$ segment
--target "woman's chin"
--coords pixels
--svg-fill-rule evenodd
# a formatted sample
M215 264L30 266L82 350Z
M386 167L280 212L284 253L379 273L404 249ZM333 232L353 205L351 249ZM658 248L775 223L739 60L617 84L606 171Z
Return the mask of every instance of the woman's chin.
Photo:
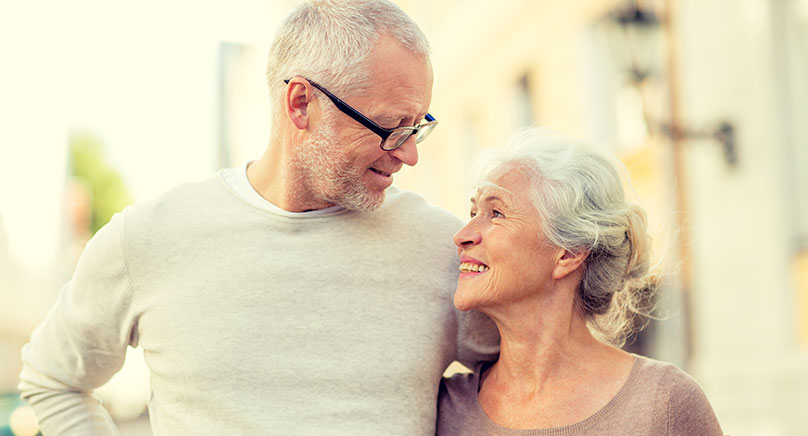
M468 298L463 292L458 290L454 296L453 302L456 308L462 311L467 311L476 308L476 304L473 298Z

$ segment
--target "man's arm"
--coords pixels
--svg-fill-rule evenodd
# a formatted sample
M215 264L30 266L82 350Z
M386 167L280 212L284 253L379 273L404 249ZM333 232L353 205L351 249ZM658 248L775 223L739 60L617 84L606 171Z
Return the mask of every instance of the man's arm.
M474 368L478 362L497 360L500 348L500 336L495 324L485 315L475 310L467 311L461 311L455 308L458 324L457 353L456 360L469 368Z
M92 394L92 390L102 385L120 369L123 363L127 346L136 344L135 327L137 318L130 305L132 288L124 256L123 237L124 217L119 213L89 242L80 260L73 278L60 292L56 303L42 323L34 330L30 342L22 348L23 367L20 377L21 396L28 401L37 417L44 435L118 435L112 419Z

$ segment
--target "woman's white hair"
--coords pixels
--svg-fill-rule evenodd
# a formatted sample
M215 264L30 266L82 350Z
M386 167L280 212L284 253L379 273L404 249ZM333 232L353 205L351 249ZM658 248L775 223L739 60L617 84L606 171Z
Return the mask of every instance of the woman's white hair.
M369 86L368 79L369 67L368 58L380 34L386 34L398 41L402 46L425 58L429 57L429 45L425 36L415 22L390 0L313 0L301 3L285 20L280 27L270 50L266 73L271 99L276 102L285 88L283 81L297 75L312 79L340 96L362 93Z
M649 275L650 239L646 229L646 215L641 207L627 202L622 183L631 186L626 170L616 158L589 145L537 128L529 128L516 133L503 150L495 150L481 155L475 163L480 183L489 183L508 171L518 170L527 177L531 199L539 214L541 227L538 231L554 245L573 253L588 253L584 265L584 273L576 295L576 303L593 334L603 341L621 346L629 334L645 325L635 323L638 315L647 320L657 280Z

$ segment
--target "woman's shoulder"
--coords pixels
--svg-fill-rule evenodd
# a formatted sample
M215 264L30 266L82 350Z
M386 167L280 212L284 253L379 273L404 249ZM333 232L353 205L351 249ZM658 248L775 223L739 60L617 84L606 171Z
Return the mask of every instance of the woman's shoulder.
M654 397L659 401L664 403L667 414L669 429L674 430L673 434L691 434L722 435L717 419L707 397L699 384L690 374L673 364L656 360L641 356L636 356L637 373L634 388Z
M478 389L479 381L478 376L480 368L479 365L471 372L459 372L447 377L442 377L440 392L441 396L468 396L472 394L476 395Z
M677 391L677 392L696 391L701 392L701 388L696 380L689 374L674 364L657 360L643 356L635 355L637 369L636 374L637 381L642 385L654 385L658 389L664 389L670 392Z
M457 373L449 377L444 377L441 382L439 393L437 425L437 436L449 436L471 434L484 428L487 424L485 416L481 415L477 403L477 394L479 383L480 365L476 365L473 373Z
M693 379L687 373L673 363L658 360L641 355L633 354L638 371L638 375L654 378L665 379L672 377L676 379L683 378L688 378Z
M474 410L476 407L477 396L479 389L481 375L491 366L492 362L479 362L472 368L470 373L466 371L456 373L448 377L443 377L440 385L439 394L439 401L442 408L454 410Z

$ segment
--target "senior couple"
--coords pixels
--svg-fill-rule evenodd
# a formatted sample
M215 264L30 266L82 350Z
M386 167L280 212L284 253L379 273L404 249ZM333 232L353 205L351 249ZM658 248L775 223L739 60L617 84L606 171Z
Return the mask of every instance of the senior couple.
M249 164L221 171L210 180L184 185L119 213L88 243L72 280L63 287L53 308L24 348L20 390L36 412L44 435L117 434L113 420L91 392L121 368L127 347L142 347L150 373L149 415L154 434L393 435L648 435L718 435L722 433L705 395L690 377L674 366L617 349L632 321L634 304L648 288L648 241L643 210L626 202L617 165L610 156L574 141L527 129L511 140L508 147L483 159L467 224L411 193L391 187L394 172L418 162L417 146L438 123L429 112L433 80L427 40L414 22L388 0L307 2L298 6L282 25L270 52L267 76L273 106L272 133L265 154ZM440 380L445 368L457 359L475 372Z

